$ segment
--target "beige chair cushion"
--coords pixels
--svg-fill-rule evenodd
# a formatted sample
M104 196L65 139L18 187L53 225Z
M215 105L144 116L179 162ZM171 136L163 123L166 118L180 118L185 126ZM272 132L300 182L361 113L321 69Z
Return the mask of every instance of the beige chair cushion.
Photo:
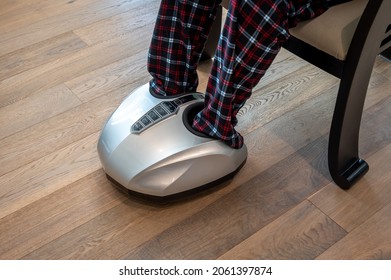
M313 46L341 60L345 60L350 44L359 20L364 10L368 0L356 0L349 2L332 7L323 14L317 18L300 23L298 26L289 30L292 35Z
M356 0L349 2L332 7L322 15L314 19L299 23L299 25L289 30L292 35L313 46L341 60L345 60L353 35L359 20L364 10L368 0ZM228 6L229 0L223 0L222 4L226 9Z

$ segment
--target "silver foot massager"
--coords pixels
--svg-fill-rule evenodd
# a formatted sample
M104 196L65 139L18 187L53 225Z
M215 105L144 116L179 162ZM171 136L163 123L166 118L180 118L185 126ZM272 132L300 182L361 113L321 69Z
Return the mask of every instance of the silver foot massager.
M202 110L204 98L202 94L198 93L186 94L169 98L153 96L149 91L149 85L147 84L133 91L120 105L108 120L101 133L98 145L98 152L104 170L109 178L130 191L156 197L165 197L189 191L201 187L214 185L232 177L244 164L247 157L247 149L244 145L240 150L232 149L221 141L208 137L194 130L191 126L192 121L197 113Z

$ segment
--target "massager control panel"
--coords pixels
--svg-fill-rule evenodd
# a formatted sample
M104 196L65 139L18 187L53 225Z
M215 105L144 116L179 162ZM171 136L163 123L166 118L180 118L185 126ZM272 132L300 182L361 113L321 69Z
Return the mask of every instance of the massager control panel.
M180 106L185 104L191 101L198 100L204 100L203 94L197 93L187 95L171 100L163 101L158 104L147 112L140 118L131 126L131 133L135 134L139 134L155 124L171 116L176 114L179 110Z

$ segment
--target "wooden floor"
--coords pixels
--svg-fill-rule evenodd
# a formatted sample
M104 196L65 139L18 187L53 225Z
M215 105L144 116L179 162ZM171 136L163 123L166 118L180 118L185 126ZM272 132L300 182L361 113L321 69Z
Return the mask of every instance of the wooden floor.
M99 133L106 119L130 91L150 80L146 68L146 56L159 1L153 0L58 0L6 0L0 2L0 259L391 259L391 64L378 57L371 81L362 126L360 147L362 156L370 163L370 172L349 191L340 190L331 180L327 167L328 133L338 85L338 80L283 50L240 113L238 130L244 135L249 151L248 162L232 181L218 188L176 202L154 203L127 196L115 188L106 178L99 161L96 148ZM205 85L209 64L200 66L201 91Z

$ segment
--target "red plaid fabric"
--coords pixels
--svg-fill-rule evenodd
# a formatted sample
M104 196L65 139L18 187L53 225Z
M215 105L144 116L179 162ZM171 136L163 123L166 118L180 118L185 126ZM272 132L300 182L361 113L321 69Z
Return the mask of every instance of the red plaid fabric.
M324 12L327 4L327 0L231 0L226 21L221 35L207 86L204 109L196 117L193 124L195 129L223 141L233 148L240 148L243 144L243 137L234 128L237 123L236 115L247 99L251 96L252 90L265 73L279 51L283 42L289 38L288 28L297 24L298 22L312 18ZM199 84L196 69L220 1L206 0L162 0L153 35L148 58L148 69L154 79L150 82L151 92L162 95L173 95L188 92L194 92Z

